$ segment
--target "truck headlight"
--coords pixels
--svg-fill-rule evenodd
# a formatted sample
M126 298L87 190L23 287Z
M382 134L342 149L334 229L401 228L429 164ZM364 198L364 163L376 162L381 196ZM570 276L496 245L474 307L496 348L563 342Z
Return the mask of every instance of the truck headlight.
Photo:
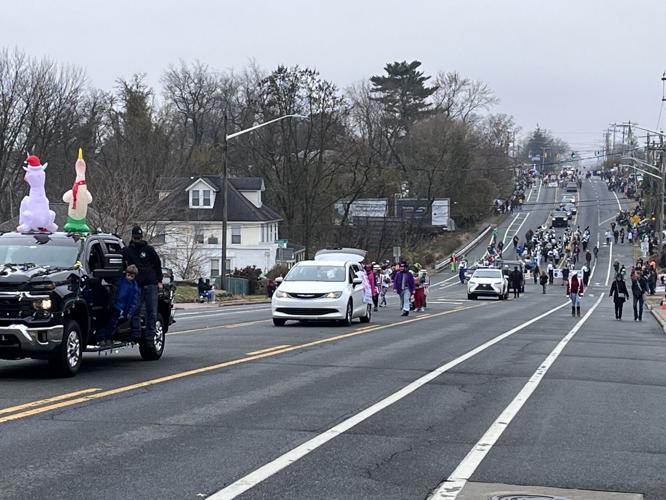
M275 293L276 298L287 298L289 294L283 291L277 290Z
M52 308L52 303L51 299L46 298L48 299L41 299L33 301L32 304L33 308L38 311L48 311Z

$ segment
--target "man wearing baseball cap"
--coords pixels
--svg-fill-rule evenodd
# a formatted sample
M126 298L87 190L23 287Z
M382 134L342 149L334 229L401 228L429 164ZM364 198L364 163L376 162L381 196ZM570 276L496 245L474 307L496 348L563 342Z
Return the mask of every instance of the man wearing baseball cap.
M145 342L150 345L154 344L158 297L158 290L162 288L162 266L160 258L154 248L143 239L143 230L137 225L132 228L132 238L128 246L123 249L123 255L126 266L133 265L138 268L138 274L136 280L141 293L137 311L140 311L141 307L145 305ZM138 341L141 336L141 319L140 314L135 314L132 319L132 339Z

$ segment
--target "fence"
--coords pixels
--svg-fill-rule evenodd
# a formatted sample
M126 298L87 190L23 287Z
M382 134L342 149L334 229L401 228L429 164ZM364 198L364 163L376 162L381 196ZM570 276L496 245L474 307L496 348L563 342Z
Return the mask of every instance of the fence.
M221 288L233 295L249 295L249 280L244 278L226 277L224 279L224 285L222 288L220 285L220 277L215 278L215 286L218 290Z

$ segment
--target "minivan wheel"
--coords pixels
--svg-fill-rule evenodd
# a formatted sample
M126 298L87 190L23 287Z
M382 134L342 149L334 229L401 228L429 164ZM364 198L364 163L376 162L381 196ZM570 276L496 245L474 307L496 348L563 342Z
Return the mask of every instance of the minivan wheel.
M273 322L274 326L279 327L281 327L285 325L286 321L285 319L275 318L273 318Z
M351 326L353 319L353 304L351 300L350 300L347 305L345 317L346 318L342 320L342 324L345 326Z
M53 373L58 376L69 377L76 375L82 363L82 351L83 351L81 330L77 322L72 320L65 321L63 332L63 340L60 346L57 348L49 359L49 365Z
M368 323L371 321L372 313L372 306L368 303L366 307L366 311L365 315L360 317L360 322L363 323Z

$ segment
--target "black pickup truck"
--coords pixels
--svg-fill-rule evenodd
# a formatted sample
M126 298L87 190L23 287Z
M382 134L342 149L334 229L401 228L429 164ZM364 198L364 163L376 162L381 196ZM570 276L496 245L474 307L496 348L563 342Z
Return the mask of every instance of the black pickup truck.
M96 352L134 345L131 341L131 326L129 320L122 322L115 333L112 344L102 344L96 333L105 326L115 291L115 284L123 271L122 240L111 234L94 234L87 236L64 233L5 233L0 236L0 359L17 359L30 358L47 360L54 371L61 376L75 376L81 365L83 352ZM142 340L138 343L143 360L158 360L164 351L166 333L173 320L172 307L173 289L165 286L159 295L156 333L153 343Z

